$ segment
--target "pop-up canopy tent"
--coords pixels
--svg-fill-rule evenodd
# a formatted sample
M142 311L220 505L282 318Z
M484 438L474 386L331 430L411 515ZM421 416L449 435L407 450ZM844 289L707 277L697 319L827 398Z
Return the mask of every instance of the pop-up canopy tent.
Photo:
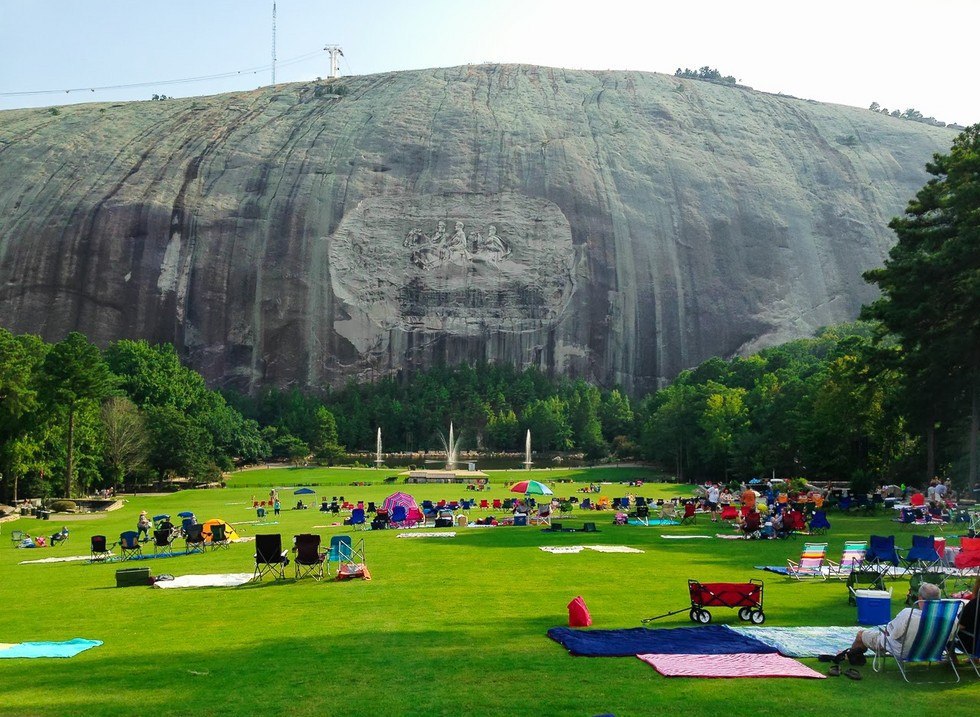
M302 487L294 490L293 494L297 496L301 496L300 500L302 500L302 496L312 496L311 503L315 505L316 501L316 492L314 489L307 487Z

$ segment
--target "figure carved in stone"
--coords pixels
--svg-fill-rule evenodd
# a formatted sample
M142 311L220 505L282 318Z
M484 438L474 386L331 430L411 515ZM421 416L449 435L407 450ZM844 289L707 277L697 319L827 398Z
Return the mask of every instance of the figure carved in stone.
M484 258L494 263L503 259L511 253L509 246L497 235L495 225L490 224L488 228L486 237L482 239L479 249L479 253L484 254Z
M450 263L465 265L469 263L469 253L466 236L463 223L458 220L455 224L454 232L447 241L446 246L446 260Z

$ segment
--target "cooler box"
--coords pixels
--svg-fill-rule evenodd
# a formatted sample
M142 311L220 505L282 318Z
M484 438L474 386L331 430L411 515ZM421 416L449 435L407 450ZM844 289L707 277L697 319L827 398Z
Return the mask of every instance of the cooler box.
M133 568L116 570L116 587L137 586L146 586L150 584L150 568Z
M891 619L891 591L860 589L854 591L857 605L857 622L862 625L874 626L887 624Z

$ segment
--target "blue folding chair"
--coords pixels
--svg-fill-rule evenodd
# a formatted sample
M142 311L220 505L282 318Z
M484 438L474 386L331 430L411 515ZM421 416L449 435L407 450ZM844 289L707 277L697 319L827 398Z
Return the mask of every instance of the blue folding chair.
M336 564L335 574L344 565L354 565L364 562L364 543L363 539L354 544L351 537L346 535L336 535L331 538L329 550L327 554L326 563L327 575L331 574L331 565Z
M813 515L810 521L810 530L811 534L819 534L824 533L832 527L828 520L825 511L821 510L816 510Z
M351 513L351 515L347 522L347 524L351 526L355 529L359 529L363 530L366 529L366 519L365 510L362 508L354 508Z
M895 543L895 536L882 536L870 535L869 547L866 552L862 567L872 567L883 572L887 572L886 563L896 567L900 566L901 562Z
M133 559L139 559L142 554L142 547L139 541L139 535L137 531L124 531L120 536L118 544L121 552L121 557L123 561Z
M924 569L938 565L940 561L940 557L936 549L934 536L912 535L912 546L902 558L902 562L906 565L906 573L915 568Z

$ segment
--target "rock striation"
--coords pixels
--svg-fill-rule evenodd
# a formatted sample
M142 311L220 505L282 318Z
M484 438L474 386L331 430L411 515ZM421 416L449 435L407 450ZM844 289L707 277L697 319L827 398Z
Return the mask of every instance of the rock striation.
M808 334L821 325L853 319L873 294L860 272L881 264L894 238L886 226L927 178L924 166L934 152L947 150L955 132L870 112L658 74L574 71L530 66L487 65L413 71L276 87L204 98L0 112L0 325L53 340L79 329L101 344L122 337L172 342L212 383L252 391L264 385L317 387L445 362L504 361L645 392L712 355L730 356Z

